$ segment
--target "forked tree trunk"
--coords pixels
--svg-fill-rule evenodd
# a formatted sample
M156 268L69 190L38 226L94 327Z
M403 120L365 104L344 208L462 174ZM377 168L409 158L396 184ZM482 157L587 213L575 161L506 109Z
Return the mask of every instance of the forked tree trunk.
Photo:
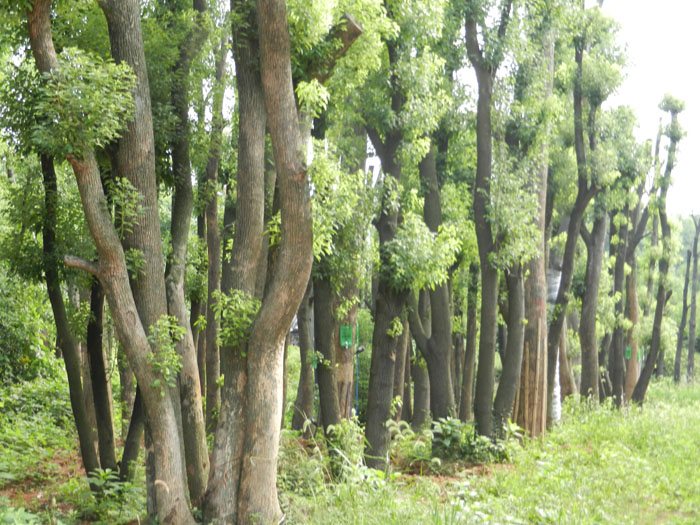
M260 36L260 75L278 175L281 217L280 247L259 312L253 323L244 355L232 349L233 362L226 365L221 414L216 434L205 519L249 524L255 520L275 523L281 516L276 487L277 459L282 408L283 344L293 317L303 297L310 273L312 256L311 233L311 216L306 171L300 160L301 143L292 84L289 36L284 1L262 0L258 3L257 24ZM239 159L239 193L241 181L256 187L257 201L248 203L255 217L244 215L238 209L235 236L232 287L252 296L255 290L257 256L240 258L242 252L252 250L259 255L262 236L263 170L264 134L260 133L247 154L255 153L255 169L242 172ZM238 57L251 52L250 39L244 49L236 43ZM257 233L250 243L237 243L243 234ZM254 54L246 62L252 75L256 73ZM255 34L248 25L246 35Z
M438 419L454 416L456 411L452 381L453 374L450 366L452 357L452 317L450 307L449 284L445 282L428 291L430 298L430 328L426 327L414 307L409 316L413 336L428 366L428 373L431 380L431 410L433 418ZM436 154L434 146L422 160L419 166L420 180L425 191L424 204L424 220L430 231L436 233L442 223L442 214L439 188L436 167Z
M224 217L223 247L224 251L221 290L225 295L236 289L250 296L256 295L257 264L261 261L265 199L264 187L265 175L265 110L260 72L257 16L254 7L242 0L232 3L232 11L241 12L241 18L233 17L232 25L234 38L233 51L236 67L239 119L237 176L235 185L237 209L232 209L233 195L228 196ZM224 382L221 392L221 404L212 453L210 475L204 507L204 522L219 520L230 523L236 523L239 499L238 494L241 476L241 466L245 428L241 423L245 416L247 378L245 348L224 347L220 357ZM229 253L227 246L228 238L233 238L233 248ZM235 186L230 182L229 191Z

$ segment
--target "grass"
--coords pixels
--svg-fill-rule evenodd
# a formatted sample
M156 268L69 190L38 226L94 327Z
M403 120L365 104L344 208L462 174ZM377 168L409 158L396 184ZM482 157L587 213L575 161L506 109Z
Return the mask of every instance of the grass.
M700 384L676 386L664 380L651 386L645 407L620 410L571 401L564 406L563 420L542 439L525 441L522 447L510 447L510 464L475 466L462 462L430 462L429 439L424 432L412 435L407 431L396 443L394 469L387 474L367 469L361 465L362 437L357 426L345 424L338 430L340 453L329 458L323 441L304 441L285 431L281 447L279 489L282 506L289 524L412 524L527 523L616 524L697 523L700 519L700 480L697 456L700 446ZM107 523L125 522L143 512L143 487L133 487L117 501L94 502L81 471L64 388L55 381L44 380L15 389L2 388L0 399L4 405L0 415L0 523L81 523L87 515Z
M315 484L316 490L284 493L282 499L289 523L385 524L434 523L446 524L469 523L618 523L641 524L664 523L697 523L700 518L700 479L696 453L700 448L700 385L674 387L669 381L653 384L644 409L632 408L617 412L608 406L594 407L571 401L565 407L563 420L542 440L527 440L522 448L515 452L512 464L484 469L451 469L448 476L417 476L391 475L385 478L358 470L357 475L341 483Z

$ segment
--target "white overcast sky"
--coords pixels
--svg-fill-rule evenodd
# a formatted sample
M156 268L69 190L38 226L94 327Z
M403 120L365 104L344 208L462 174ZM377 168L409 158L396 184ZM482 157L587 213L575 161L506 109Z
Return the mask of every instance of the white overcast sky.
M619 36L620 42L626 44L628 60L624 82L610 102L614 105L628 105L634 108L639 121L638 139L654 139L661 113L657 106L666 92L685 101L687 109L679 115L679 121L688 135L680 142L676 166L673 173L673 185L669 191L667 209L671 215L687 215L700 212L700 73L697 56L700 49L700 2L687 0L604 0L603 11L621 24Z

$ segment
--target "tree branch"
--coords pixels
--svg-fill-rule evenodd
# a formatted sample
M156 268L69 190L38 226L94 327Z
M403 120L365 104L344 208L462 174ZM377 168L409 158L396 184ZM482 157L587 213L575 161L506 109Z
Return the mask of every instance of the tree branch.
M428 350L428 338L425 332L419 313L418 301L415 293L411 291L409 298L409 307L408 312L409 324L411 332L421 353L425 354Z
M581 224L580 229L580 235L584 241L587 247L591 247L593 240L591 234L587 228L585 224Z
M76 256L70 255L64 255L64 264L68 267L77 269L85 271L98 278L98 280L101 276L99 266L98 264Z
M502 42L505 36L510 19L510 15L512 7L513 2L512 0L508 0L503 3L501 10L501 17L499 25L498 34L499 41Z

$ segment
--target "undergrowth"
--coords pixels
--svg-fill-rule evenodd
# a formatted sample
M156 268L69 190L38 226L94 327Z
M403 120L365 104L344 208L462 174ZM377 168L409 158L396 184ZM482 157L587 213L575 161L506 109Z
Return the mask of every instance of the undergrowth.
M283 430L280 450L278 487L282 507L289 524L393 524L547 523L578 524L609 523L617 524L696 523L700 514L700 479L696 463L700 440L700 384L677 386L664 381L652 384L645 406L615 410L610 404L598 405L570 398L564 405L562 420L542 439L519 438L516 426L506 428L506 441L492 441L477 436L472 425L449 419L436 422L431 428L413 429L405 423L388 423L392 438L386 473L366 468L363 462L364 434L357 420L345 421L331 429L329 438L302 439L298 433ZM64 378L44 377L20 386L0 387L0 524L69 523L97 522L112 523L137 522L146 510L142 469L135 484L120 484L111 471L97 472L89 481L101 487L103 497L95 499L86 479L78 474L69 480L56 459L78 453ZM21 498L23 490L43 493L41 504Z
M415 432L403 423L395 426L392 454L393 471L388 474L368 470L358 462L341 481L333 480L320 444L317 451L298 452L299 442L287 433L282 449L281 477L287 469L294 470L295 485L281 485L281 498L288 523L380 524L561 523L565 524L608 523L618 524L697 523L700 512L700 479L696 462L700 441L700 384L679 386L664 381L653 384L643 409L633 406L618 412L610 404L598 405L571 399L565 403L562 421L542 439L524 439L521 447L502 444L508 451L505 465L470 466L470 462L434 458L432 450L434 433L426 430ZM442 423L443 437L464 444L463 434L455 439L456 422ZM499 459L490 444L489 461Z

